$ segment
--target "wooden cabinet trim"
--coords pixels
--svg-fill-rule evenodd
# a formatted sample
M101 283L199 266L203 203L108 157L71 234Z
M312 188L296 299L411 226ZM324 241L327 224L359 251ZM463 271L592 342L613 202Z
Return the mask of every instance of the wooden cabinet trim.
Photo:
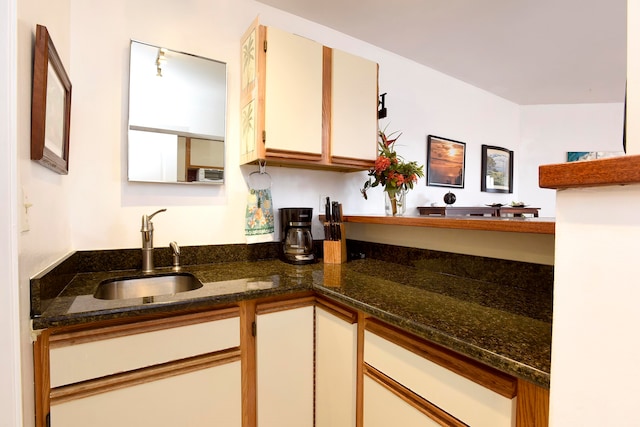
M518 379L518 390L516 416L516 427L547 427L549 424L549 390L543 388L524 380Z
M55 388L50 391L50 404L53 405L127 387L200 370L234 362L240 360L240 348L236 347L222 351L175 361L100 378Z
M237 306L225 309L221 309L213 311L177 316L163 318L127 324L98 327L94 324L85 328L87 329L73 330L67 332L63 329L58 332L53 329L49 341L49 347L52 349L72 345L150 332L212 321L225 319L240 316L240 310Z
M331 144L332 100L332 55L333 50L327 46L323 46L323 66L322 111L322 145L323 161L326 163L330 163L331 155Z
M276 301L260 303L261 302L257 303L256 308L256 314L265 314L273 312L288 310L302 307L313 306L315 303L315 296L307 296L293 299L288 299Z
M241 312L240 321L241 374L242 404L242 427L255 427L257 424L257 374L256 351L256 341L253 326L256 320L256 300L242 301L240 307Z
M33 346L34 356L35 410L35 418L36 426L46 426L46 418L49 411L50 403L50 385L49 340L50 330L44 330L38 337Z
M482 364L472 359L458 354L453 351L414 336L374 319L367 319L365 329L403 348L416 354L501 395L510 399L516 396L517 381L514 377Z
M363 374L370 378L419 411L441 425L453 427L468 427L468 425L454 417L429 401L416 394L401 384L385 375L381 372L364 362Z
M342 305L321 297L316 297L316 305L321 308L344 321L351 324L357 323L358 319L358 315L356 311L347 308Z
M349 158L345 157L331 156L331 163L337 165L343 165L361 169L370 169L374 167L375 162L373 161L358 159Z

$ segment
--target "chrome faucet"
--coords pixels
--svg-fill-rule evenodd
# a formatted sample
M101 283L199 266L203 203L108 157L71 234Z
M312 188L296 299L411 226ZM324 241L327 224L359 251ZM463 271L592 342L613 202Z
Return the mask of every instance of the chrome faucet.
M177 243L178 242L172 241L169 245L172 251L173 261L173 265L172 270L174 271L178 271L181 269L180 264L180 248Z
M142 238L142 272L146 273L154 271L153 242L153 224L150 220L158 213L166 211L166 209L161 209L151 214L152 215L142 215L142 224L141 228Z

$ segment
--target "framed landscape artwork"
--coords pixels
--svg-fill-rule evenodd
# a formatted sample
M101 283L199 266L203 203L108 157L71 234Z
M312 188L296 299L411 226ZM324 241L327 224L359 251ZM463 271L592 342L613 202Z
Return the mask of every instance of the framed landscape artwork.
M428 135L427 158L427 185L430 186L464 188L465 166L466 143L436 136Z
M485 192L500 193L513 193L513 151L499 147L486 145L482 145L481 181L481 191Z

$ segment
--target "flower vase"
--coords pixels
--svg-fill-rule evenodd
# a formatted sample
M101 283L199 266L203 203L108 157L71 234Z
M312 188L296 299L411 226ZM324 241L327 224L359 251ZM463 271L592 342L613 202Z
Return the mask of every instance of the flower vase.
M401 216L405 214L406 208L406 190L402 189L394 192L385 191L385 214L389 216Z

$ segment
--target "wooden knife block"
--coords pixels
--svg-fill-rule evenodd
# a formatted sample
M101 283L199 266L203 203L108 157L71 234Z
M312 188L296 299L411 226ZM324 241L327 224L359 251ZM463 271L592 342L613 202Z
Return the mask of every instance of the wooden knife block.
M333 241L331 240L324 240L323 244L323 248L324 256L323 254L324 263L333 264L339 264L347 262L347 254L346 243L345 228L343 223L339 224L340 228L341 239Z

